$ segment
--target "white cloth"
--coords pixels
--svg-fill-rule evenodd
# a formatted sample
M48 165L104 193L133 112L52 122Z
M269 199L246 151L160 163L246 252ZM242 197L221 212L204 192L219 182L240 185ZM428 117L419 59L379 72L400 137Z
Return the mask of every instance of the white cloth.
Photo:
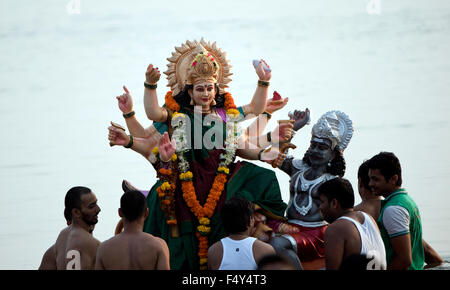
M257 238L250 237L240 240L234 240L227 237L220 240L223 247L223 255L219 270L256 270L257 266L256 262L253 255L253 244Z
M347 217L341 217L338 219L343 219L351 221L356 227L360 235L361 241L361 255L366 255L367 258L372 259L372 261L368 263L368 268L375 269L379 269L383 270L386 269L387 265L385 247L379 231L377 226L367 214L361 211L364 217L364 222L362 224L351 218Z
M410 219L408 211L403 207L396 205L389 206L384 210L383 217L383 224L390 238L410 233L409 232L409 225Z

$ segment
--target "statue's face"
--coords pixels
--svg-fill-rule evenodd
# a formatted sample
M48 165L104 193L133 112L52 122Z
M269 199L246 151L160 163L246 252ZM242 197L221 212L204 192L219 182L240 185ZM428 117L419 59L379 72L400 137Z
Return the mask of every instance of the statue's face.
M334 153L331 146L332 146L331 141L327 139L319 138L313 136L312 140L311 138L310 146L308 150L309 154L309 159L311 163L311 165L322 166L320 165L324 165L326 166L334 157Z
M189 94L193 100L195 105L198 106L202 106L203 109L209 109L210 105L214 98L216 94L215 84L212 82L202 81L195 84L194 83L193 89L188 91Z

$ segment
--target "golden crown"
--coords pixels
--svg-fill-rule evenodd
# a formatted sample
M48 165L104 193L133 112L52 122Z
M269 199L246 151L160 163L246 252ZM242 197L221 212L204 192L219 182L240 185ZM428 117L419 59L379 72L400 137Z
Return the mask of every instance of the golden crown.
M231 66L226 58L226 53L216 46L216 43L206 42L203 38L199 41L187 41L179 47L175 47L175 51L173 52L171 57L167 59L169 62L167 71L163 72L167 75L168 85L171 89L174 96L183 90L184 86L189 83L193 84L200 79L204 79L214 81L218 85L220 93L225 93L224 89L228 87L228 84L231 80L230 76L233 74L230 71ZM216 67L214 69L214 63L216 63Z
M193 61L188 69L186 80L186 84L191 85L195 84L201 81L211 82L216 83L218 78L218 71L219 67L213 56L210 53L202 51L196 55Z

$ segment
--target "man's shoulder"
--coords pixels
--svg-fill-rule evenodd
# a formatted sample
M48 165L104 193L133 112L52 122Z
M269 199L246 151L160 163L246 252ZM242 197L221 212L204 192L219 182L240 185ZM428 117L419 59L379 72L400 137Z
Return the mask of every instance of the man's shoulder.
M354 223L346 219L338 219L329 225L326 230L325 234L327 237L334 238L344 237L351 233L356 229Z
M256 239L253 244L254 249L257 250L267 252L275 252L273 246L268 243L264 242L260 240Z
M216 241L214 244L213 244L209 247L211 248L218 248L223 247L221 240Z
M115 236L114 236L104 241L99 244L99 249L104 249L108 248L113 245L117 243L119 238L117 235Z
M100 245L100 241L98 240L89 233L87 231L80 229L72 229L68 237L68 241L72 247L89 248L96 248Z
M217 253L219 252L217 251L223 251L223 246L221 242L221 240L220 240L216 242L209 247L208 251L208 255L213 255Z
M159 237L154 236L148 233L142 232L140 235L142 240L144 241L147 247L149 247L159 249L163 249L168 247L166 241L163 239Z

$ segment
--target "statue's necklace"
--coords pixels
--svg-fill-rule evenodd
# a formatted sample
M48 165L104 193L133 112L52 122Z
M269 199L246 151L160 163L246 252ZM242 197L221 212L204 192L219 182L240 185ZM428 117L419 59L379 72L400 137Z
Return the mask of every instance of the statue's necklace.
M323 174L319 177L313 180L307 180L304 176L305 170L299 174L296 180L294 187L294 200L293 202L294 206L299 213L304 216L309 212L312 206L312 198L311 194L312 188L316 185L322 182L325 178L325 174ZM301 182L301 191L306 192L308 192L308 202L307 206L299 206L297 203L297 199L298 185L299 179Z

